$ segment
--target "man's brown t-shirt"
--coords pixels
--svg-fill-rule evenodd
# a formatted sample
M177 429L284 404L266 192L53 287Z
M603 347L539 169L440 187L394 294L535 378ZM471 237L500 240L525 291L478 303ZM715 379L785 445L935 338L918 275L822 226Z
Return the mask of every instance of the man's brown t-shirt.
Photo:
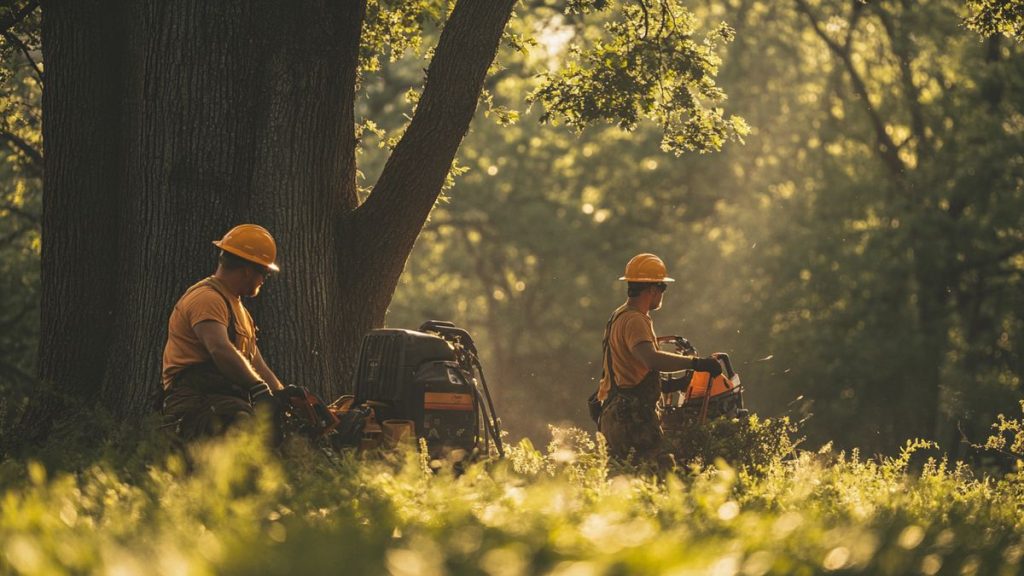
M191 286L176 304L169 319L167 340L163 356L162 381L164 389L168 388L174 376L189 366L211 361L211 356L194 331L194 326L200 322L211 320L229 327L229 314L225 299L232 304L235 335L228 335L236 347L249 362L253 361L256 351L256 328L250 315L241 302L241 298L231 293L221 281L212 276Z
M650 316L637 310L629 309L624 305L615 311L619 315L612 324L608 340L611 356L611 362L617 385L622 388L636 387L649 371L645 364L633 354L634 347L641 342L650 342L657 347L657 341ZM610 394L611 385L607 372L600 383L598 398L603 401Z

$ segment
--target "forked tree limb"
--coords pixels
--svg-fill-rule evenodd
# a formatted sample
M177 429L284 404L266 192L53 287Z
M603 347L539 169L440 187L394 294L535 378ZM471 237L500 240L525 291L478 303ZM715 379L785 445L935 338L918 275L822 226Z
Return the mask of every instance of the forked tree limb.
M927 136L924 114L921 103L920 90L915 83L913 77L912 63L916 57L912 49L912 40L898 27L891 14L881 5L873 5L880 19L888 37L900 70L900 78L903 85L903 93L911 118L911 131L917 142L918 155L925 158L931 156L931 143ZM912 8L903 2L904 14Z
M0 130L0 139L7 141L13 148L25 154L31 161L41 172L43 163L43 158L42 153L22 138L7 130Z
M30 48L15 34L10 31L4 31L2 36L18 48L35 73L37 81L42 85L43 83L43 73L42 69L36 60L32 57Z
M11 14L6 18L0 21L0 33L5 34L7 33L25 19L30 14L39 7L40 3L39 0L31 0L20 10Z
M0 212L5 211L20 217L29 221L36 226L40 223L41 219L40 215L26 210L11 203L6 201L4 202L0 202Z
M406 258L440 192L453 160L474 116L487 72L494 59L503 32L517 0L460 0L450 15L428 69L423 92L411 122L389 158L371 195L351 218L356 229L381 252L399 257L374 258L375 262L387 261L386 282L396 282Z
M851 25L850 35L845 46L835 41L823 28L819 19L805 0L795 0L798 8L809 20L815 33L841 62L849 77L855 93L859 98L875 132L876 140L876 149L881 159L889 171L897 181L904 181L908 169L898 155L898 147L886 131L885 123L871 102L866 84L853 62L849 48L853 30ZM852 16L857 17L864 6L855 0Z

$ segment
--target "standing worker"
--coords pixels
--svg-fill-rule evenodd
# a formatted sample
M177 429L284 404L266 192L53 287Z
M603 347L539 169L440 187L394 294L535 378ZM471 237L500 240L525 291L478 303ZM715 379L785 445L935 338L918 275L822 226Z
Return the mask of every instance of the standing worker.
M276 242L267 230L255 224L241 224L228 231L221 240L212 243L220 249L218 265L214 274L191 286L178 301L170 316L162 366L163 414L177 422L179 433L186 439L215 434L237 421L251 417L255 407L264 404L269 407L276 425L279 409L272 392L283 389L282 384L263 359L257 345L257 328L242 302L242 297L256 297L266 279L280 270L276 263Z
M650 311L660 309L664 293L673 279L667 276L667 269L662 260L654 254L644 253L634 257L627 263L624 276L619 279L627 282L627 301L615 310L607 324L604 337L603 372L597 396L602 405L598 428L606 438L610 455L623 460L632 450L640 461L656 462L663 467L672 465L672 458L664 447L659 400L662 392L659 373L686 370L710 372L713 377L722 373L721 365L714 356L701 358L681 355L659 350Z

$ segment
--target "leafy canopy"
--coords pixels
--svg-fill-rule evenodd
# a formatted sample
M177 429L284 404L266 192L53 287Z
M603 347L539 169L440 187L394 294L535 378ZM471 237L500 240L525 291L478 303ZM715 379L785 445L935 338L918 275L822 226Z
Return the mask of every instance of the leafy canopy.
M966 22L969 27L987 36L1002 34L1012 38L1019 42L1024 42L1024 0L968 0L967 5L969 12Z
M697 38L697 20L691 12L675 0L636 0L622 3L618 10L603 2L570 2L569 14L594 15L603 11L616 13L601 28L595 38L584 38L585 44L574 44L570 49L567 63L562 70L545 74L545 81L529 98L543 103L547 111L541 120L562 120L578 130L597 122L611 122L626 130L634 130L643 119L652 120L663 129L662 148L678 155L688 151L719 151L725 142L742 137L749 130L743 120L735 116L728 116L716 105L726 99L725 92L714 82L720 61L716 52L719 43L732 41L734 32L727 24L721 23L701 40Z

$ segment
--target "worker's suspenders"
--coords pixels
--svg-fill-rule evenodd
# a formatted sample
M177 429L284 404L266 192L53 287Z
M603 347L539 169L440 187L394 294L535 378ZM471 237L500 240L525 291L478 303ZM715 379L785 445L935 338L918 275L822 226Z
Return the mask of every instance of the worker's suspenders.
M226 305L229 317L227 327L228 337L230 342L237 347L236 341L237 339L235 315L231 303L228 299L213 283L209 277L187 291L185 295L189 294L200 287L209 286L214 292L220 296Z

